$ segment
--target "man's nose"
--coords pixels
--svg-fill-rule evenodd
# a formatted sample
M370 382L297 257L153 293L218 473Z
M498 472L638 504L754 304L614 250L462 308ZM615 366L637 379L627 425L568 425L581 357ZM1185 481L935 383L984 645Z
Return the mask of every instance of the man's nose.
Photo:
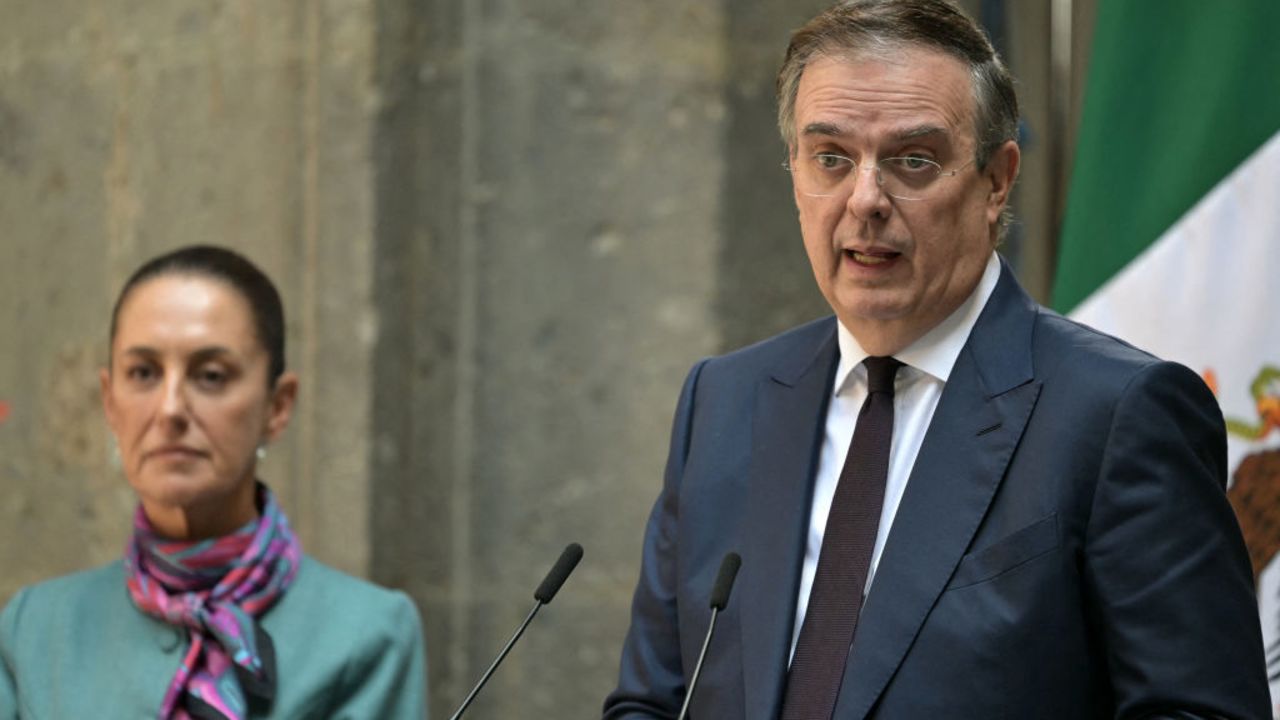
M849 181L853 183L846 205L849 211L854 215L865 220L875 217L886 218L890 209L890 201L888 195L884 192L881 173L878 165L873 163L864 163L854 168Z

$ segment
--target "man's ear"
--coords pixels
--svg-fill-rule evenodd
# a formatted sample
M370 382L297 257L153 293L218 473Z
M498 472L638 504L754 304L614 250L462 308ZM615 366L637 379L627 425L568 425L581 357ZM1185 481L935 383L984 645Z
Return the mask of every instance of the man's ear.
M793 193L793 200L798 216L802 214L801 194L796 186L794 174L791 170L797 158L797 147L793 144L787 144L787 161L788 175L791 181Z
M1009 202L1009 197L1020 167L1020 148L1014 140L1008 140L993 152L983 173L991 183L987 201L987 222L994 226L999 220L1001 214Z
M278 378L272 391L266 430L266 439L270 441L276 440L288 426L296 400L299 382L295 373L285 372Z

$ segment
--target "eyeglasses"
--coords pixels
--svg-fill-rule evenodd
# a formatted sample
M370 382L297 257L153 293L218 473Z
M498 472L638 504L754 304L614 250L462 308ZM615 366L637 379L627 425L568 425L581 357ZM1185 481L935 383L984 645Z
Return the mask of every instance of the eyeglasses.
M973 159L950 171L944 171L939 163L917 156L885 158L868 166L874 170L878 186L889 196L901 200L926 200L938 178L954 176L973 163ZM790 171L800 192L811 197L833 197L845 195L852 191L853 183L848 181L849 177L859 175L860 166L853 159L837 153L819 152L810 156L797 158L794 162L782 162L783 167Z

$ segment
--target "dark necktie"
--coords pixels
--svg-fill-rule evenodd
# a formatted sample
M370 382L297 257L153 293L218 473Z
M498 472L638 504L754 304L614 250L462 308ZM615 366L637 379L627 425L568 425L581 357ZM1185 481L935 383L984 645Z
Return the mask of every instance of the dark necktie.
M788 677L781 720L830 720L841 685L847 657L854 636L880 520L892 441L894 377L901 363L891 357L869 357L864 360L868 373L868 394L859 414L826 524L818 564L803 623Z

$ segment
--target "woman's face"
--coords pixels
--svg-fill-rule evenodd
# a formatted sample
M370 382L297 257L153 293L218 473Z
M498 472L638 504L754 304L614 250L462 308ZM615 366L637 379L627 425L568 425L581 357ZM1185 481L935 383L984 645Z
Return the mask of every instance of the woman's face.
M131 290L119 312L109 368L100 372L104 410L117 442L125 473L154 528L164 536L193 539L227 534L256 516L254 484L256 449L279 435L287 424L297 390L297 379L287 372L272 388L268 380L270 356L256 335L251 308L243 296L223 281L198 275L171 274L148 279Z

